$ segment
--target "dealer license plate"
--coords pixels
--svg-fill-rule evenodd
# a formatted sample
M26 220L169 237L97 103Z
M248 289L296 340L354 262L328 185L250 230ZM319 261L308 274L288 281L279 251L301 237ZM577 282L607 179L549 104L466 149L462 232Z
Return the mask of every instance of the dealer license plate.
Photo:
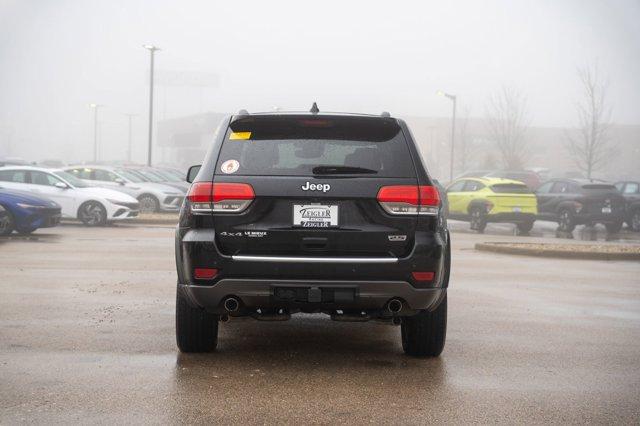
M293 226L306 227L317 227L321 228L336 227L338 226L338 205L330 205L309 204L305 205L293 205Z

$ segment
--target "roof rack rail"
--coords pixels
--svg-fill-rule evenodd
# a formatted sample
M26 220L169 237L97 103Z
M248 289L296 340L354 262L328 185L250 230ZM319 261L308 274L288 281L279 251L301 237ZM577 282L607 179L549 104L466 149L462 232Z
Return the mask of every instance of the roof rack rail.
M380 115L380 116L385 117L389 117L391 116L389 112L385 111L382 111Z

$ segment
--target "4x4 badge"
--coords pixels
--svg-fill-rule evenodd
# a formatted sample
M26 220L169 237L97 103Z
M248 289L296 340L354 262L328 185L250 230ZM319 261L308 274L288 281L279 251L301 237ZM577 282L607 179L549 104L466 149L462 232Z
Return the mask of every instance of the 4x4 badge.
M319 191L326 192L330 190L331 188L330 184L317 184L311 183L307 181L305 184L301 186L301 189L305 191Z

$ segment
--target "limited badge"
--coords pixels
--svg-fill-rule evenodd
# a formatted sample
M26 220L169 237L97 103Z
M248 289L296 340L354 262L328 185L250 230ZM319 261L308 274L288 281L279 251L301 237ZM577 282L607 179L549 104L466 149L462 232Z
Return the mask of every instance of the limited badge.
M240 165L238 161L231 159L233 160L228 160L224 162L221 166L221 171L226 174L230 174L234 173L239 170Z

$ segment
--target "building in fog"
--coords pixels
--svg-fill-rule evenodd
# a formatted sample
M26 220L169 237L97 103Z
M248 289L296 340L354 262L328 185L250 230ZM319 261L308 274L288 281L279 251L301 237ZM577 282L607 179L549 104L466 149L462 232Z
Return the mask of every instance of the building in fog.
M200 164L212 139L212 137L217 127L226 114L222 113L214 113L212 112L171 119L162 120L158 122L157 133L157 147L160 148L162 163L169 164L183 168L196 164Z

